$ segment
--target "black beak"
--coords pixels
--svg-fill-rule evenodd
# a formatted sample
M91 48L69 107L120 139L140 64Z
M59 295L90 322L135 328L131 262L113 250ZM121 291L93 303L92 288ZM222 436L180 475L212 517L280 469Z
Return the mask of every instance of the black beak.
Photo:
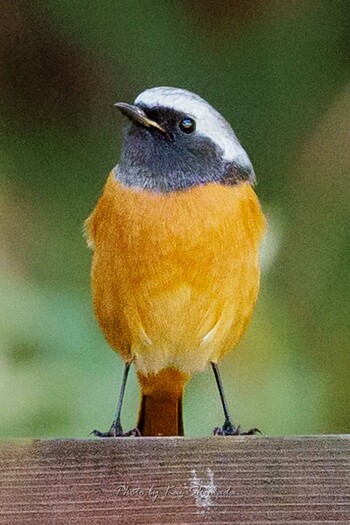
M148 118L145 113L142 109L135 105L129 104L128 103L118 102L113 105L118 109L131 120L142 125L146 127L153 127L165 133L165 129L156 122Z

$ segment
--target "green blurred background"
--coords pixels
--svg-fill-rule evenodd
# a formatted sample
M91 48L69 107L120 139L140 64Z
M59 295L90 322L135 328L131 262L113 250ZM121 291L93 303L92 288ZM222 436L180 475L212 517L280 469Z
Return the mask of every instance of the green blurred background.
M0 178L0 244L1 252L0 297L0 436L53 436L86 437L93 428L108 429L112 419L122 368L121 359L108 348L92 313L89 276L91 256L82 235L82 223L93 209L110 169L116 164L119 155L122 120L113 107L114 101L132 101L141 90L158 85L180 86L198 93L220 110L231 123L253 161L259 182L257 189L270 223L262 253L263 269L261 293L252 324L238 348L222 364L222 373L235 421L245 428L258 426L266 435L349 432L349 312L350 92L350 12L348 0L260 1L147 0L141 1L81 0L1 1L0 54L1 123ZM224 422L211 371L195 375L187 389L185 399L185 426L187 435L208 435L213 427ZM135 426L139 393L134 374L127 388L123 417L124 428Z

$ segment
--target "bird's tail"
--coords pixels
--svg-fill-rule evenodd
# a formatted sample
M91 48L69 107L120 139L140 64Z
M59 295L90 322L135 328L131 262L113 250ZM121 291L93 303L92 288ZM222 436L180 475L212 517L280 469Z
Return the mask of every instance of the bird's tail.
M137 426L142 436L183 436L182 401L184 386L188 379L188 375L176 369L168 368L157 373L153 373L145 375L140 373L138 375L141 387L141 400L138 423Z

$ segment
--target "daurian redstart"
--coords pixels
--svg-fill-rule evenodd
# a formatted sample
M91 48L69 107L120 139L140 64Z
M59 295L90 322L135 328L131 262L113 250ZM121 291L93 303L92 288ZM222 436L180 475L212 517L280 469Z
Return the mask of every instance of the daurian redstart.
M105 433L94 431L95 435L103 437L139 434L146 436L160 436L183 435L182 400L185 385L193 373L202 370L210 363L213 368L224 410L225 420L223 427L215 429L216 434L233 435L241 432L232 423L224 395L217 362L238 344L250 320L259 289L259 271L258 248L266 224L254 189L255 175L250 160L227 121L202 98L184 89L157 87L145 91L138 96L133 104L117 103L116 107L127 117L120 161L110 174L98 204L85 224L89 245L93 248L92 283L94 310L105 337L113 349L119 352L126 364L115 419L110 430ZM128 372L131 362L135 366L141 389L141 403L137 428L124 434L120 422L120 414Z

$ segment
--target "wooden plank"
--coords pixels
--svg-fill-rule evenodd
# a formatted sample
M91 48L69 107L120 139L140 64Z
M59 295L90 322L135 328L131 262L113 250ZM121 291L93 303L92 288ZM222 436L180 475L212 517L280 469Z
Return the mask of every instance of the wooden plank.
M119 524L137 525L198 524L207 523L224 525L233 523L256 524L350 524L350 436L285 437L216 437L201 439L175 438L127 438L103 440L45 440L0 442L0 524L26 524L43 525L50 524L100 525Z

